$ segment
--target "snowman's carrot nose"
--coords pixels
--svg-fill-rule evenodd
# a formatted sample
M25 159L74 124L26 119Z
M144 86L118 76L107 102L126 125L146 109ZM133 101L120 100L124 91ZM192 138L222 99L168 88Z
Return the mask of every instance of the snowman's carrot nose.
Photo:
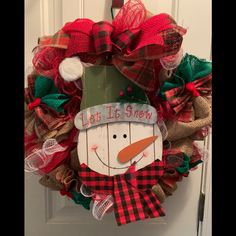
M134 157L140 153L140 152L146 148L152 143L156 140L157 136L150 136L152 137L145 138L136 142L135 142L124 148L118 153L118 157L117 157L119 162L124 163L128 162L129 161Z

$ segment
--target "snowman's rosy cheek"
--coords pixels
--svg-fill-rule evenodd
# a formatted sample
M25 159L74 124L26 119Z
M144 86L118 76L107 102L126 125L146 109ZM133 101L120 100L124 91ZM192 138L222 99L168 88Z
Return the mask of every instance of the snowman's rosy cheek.
M98 146L97 144L93 144L92 146L91 144L91 151L95 151L94 152L97 150Z
M146 150L143 152L143 156L144 158L149 156L149 154L148 150Z

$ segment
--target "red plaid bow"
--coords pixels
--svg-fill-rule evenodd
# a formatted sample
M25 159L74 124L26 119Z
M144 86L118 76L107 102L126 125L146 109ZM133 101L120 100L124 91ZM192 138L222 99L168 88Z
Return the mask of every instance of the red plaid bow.
M190 83L195 87L196 91L189 91L189 89L185 87L188 83L183 86L177 87L169 90L165 92L165 97L169 104L178 116L178 120L184 122L188 122L190 121L193 109L193 104L192 99L194 95L192 94L197 91L199 96L200 95L202 96L206 96L210 95L212 90L211 87L212 74L208 75L192 82Z
M164 165L162 161L157 160L151 164L135 172L135 167L136 166L132 165L125 174L113 176L108 176L97 173L88 168L85 164L80 165L79 175L81 178L82 183L88 187L94 192L98 194L109 194L113 195L114 199L114 209L116 220L118 225L122 225L139 220L143 220L147 218L153 218L165 215L164 211L157 196L151 190L152 186L156 184L160 178L164 173Z

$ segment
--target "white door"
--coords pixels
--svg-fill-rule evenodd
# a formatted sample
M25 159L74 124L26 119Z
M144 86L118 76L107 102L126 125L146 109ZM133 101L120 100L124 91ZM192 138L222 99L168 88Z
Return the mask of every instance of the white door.
M97 221L91 216L91 211L87 211L80 206L73 203L59 194L41 186L38 182L39 177L35 175L26 173L25 176L25 236L72 236L76 235L87 236L99 235L108 236L126 235L135 236L147 235L152 236L156 235L165 236L211 236L211 211L210 207L211 195L211 155L209 155L207 161L195 171L190 173L190 176L178 184L178 188L173 195L166 200L164 204L166 211L166 217L139 222L117 227L113 214L107 214L102 221ZM67 22L80 17L90 18L95 21L106 20L111 20L110 7L112 0L25 0L25 57L26 73L28 73L28 68L31 64L32 55L31 52L35 46L39 36L46 35L54 33ZM183 46L185 51L202 58L210 59L211 53L211 0L142 0L148 10L154 14L164 12L171 14L179 24L188 29ZM200 192L205 193L205 208L203 222L199 222L198 216L198 212ZM210 146L211 148L210 138L205 143L205 147L211 153Z

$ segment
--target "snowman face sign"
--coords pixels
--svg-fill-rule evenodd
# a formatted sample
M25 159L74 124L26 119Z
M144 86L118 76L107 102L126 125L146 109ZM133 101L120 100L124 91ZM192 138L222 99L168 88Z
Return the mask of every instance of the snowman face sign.
M92 66L85 69L82 77L83 89L83 95L81 103L81 111L77 113L74 122L76 127L80 130L78 140L78 146L77 151L80 164L85 164L94 171L101 174L112 176L125 173L133 162L135 164L136 170L140 169L152 163L157 159L162 159L162 136L159 128L157 125L157 112L155 108L150 105L147 97L144 91L121 74L117 70L114 66Z
M78 155L80 163L84 163L91 169L101 174L112 176L125 173L131 164L135 162L136 171L150 164L156 160L162 158L162 136L159 127L155 124L147 124L135 122L117 122L115 123L110 123L104 124L80 131L78 139Z

